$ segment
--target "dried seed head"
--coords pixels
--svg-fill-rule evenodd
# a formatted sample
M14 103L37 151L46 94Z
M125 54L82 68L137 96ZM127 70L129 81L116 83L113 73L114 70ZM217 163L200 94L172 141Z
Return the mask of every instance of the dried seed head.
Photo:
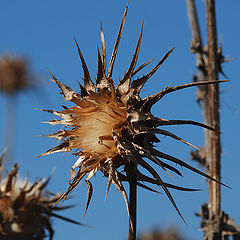
M69 222L82 225L74 221L56 214L55 211L61 209L57 207L52 208L52 204L59 198L59 194L53 195L48 194L45 190L45 188L49 181L50 177L48 179L36 180L33 184L27 179L24 180L18 177L18 166L16 163L5 179L0 179L0 239L11 240L20 240L33 239L40 240L45 238L48 232L50 240L52 239L54 231L51 226L50 217L54 216ZM0 164L3 157L3 153L0 157Z
M182 240L184 239L182 235L179 230L175 227L173 226L171 226L166 229L155 229L151 231L143 233L136 239L138 240Z
M71 172L70 184L68 189L59 199L59 201L65 199L68 193L72 191L85 176L89 191L89 195L87 203L87 208L92 195L92 186L89 180L99 169L108 178L107 191L112 182L122 194L126 202L127 209L129 210L128 200L122 181L129 181L129 174L119 173L118 168L123 165L126 172L129 164L133 165L137 168L135 172L137 180L139 186L152 191L157 191L143 184L143 182L161 186L180 215L181 215L168 189L172 188L184 191L194 191L194 189L189 189L165 183L157 172L146 160L146 158L158 165L165 171L170 170L181 176L180 170L161 160L161 159L176 163L210 179L217 181L206 174L192 167L179 159L159 151L154 147L154 143L159 142L157 134L165 135L189 145L194 146L172 133L157 127L165 125L173 125L190 124L204 127L210 130L215 130L198 122L182 120L167 120L155 117L151 113L151 107L167 94L182 89L193 86L217 83L217 81L201 82L192 83L174 87L168 87L162 91L146 98L142 99L139 94L145 83L158 69L172 52L173 48L156 64L154 68L141 78L135 78L135 75L151 61L147 62L135 69L141 42L143 26L141 30L133 58L127 71L116 87L112 79L112 73L118 47L126 17L128 5L125 10L108 68L106 68L106 59L104 35L101 26L101 34L102 54L98 51L98 71L95 84L91 79L88 69L78 44L75 40L82 65L84 74L84 86L80 85L81 94L79 94L63 84L50 72L54 82L58 85L65 100L73 102L74 106L70 108L64 107L64 111L48 110L42 110L52 113L62 119L60 120L55 119L47 122L52 125L61 124L65 125L65 129L48 135L43 135L46 137L55 138L62 143L40 155L42 156L62 151L62 152L77 150L78 159L72 167ZM145 175L138 170L138 166L143 167L149 172L150 176Z
M28 67L28 63L26 59L7 56L5 56L1 58L0 63L0 90L8 94L12 94L24 89L30 87L31 78Z

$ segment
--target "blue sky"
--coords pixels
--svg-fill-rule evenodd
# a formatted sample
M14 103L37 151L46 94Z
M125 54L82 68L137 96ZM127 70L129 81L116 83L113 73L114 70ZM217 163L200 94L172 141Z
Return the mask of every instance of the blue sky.
M36 159L36 156L55 145L54 140L42 138L38 136L52 132L54 128L43 123L53 117L49 114L34 110L35 108L60 109L64 103L56 86L48 80L49 76L47 69L53 72L58 79L76 90L83 74L73 38L75 36L81 48L92 77L96 77L97 67L97 44L100 45L100 21L102 22L106 43L107 57L109 61L126 2L118 0L113 1L105 0L99 1L56 0L46 1L14 0L0 2L0 55L8 53L14 55L27 57L31 63L32 71L42 83L38 88L37 93L19 94L17 104L17 129L13 162L20 163L20 173L25 176L29 171L32 181L37 177L47 177L54 167L56 169L48 188L53 192L66 191L69 175L69 170L74 161L74 156L60 153ZM128 67L134 52L142 21L144 21L143 36L138 65L155 57L159 59L170 49L175 46L174 52L145 86L141 96L147 96L163 89L169 84L176 85L191 82L192 73L196 73L195 58L189 51L191 36L187 15L185 1L174 0L164 1L155 0L147 1L130 1L127 19L115 65L113 77L116 84ZM222 168L222 181L231 186L232 190L222 188L222 208L240 224L239 207L239 173L240 163L238 151L239 147L239 132L240 108L239 93L240 89L239 76L239 19L240 1L219 1L216 6L217 11L218 37L222 40L224 55L235 60L224 65L224 70L231 82L222 84L221 89ZM67 238L76 239L127 239L128 219L123 199L113 185L105 202L106 180L99 172L93 181L94 195L87 215L83 217L87 195L86 186L83 182L72 194L72 198L63 204L77 204L75 208L61 213L66 216L93 226L93 229L80 227L54 219L55 239L62 240ZM166 227L171 224L176 225L188 239L201 239L202 234L199 230L200 219L193 214L200 211L200 205L207 201L208 196L206 180L182 168L184 176L183 180L176 175L172 181L167 174L163 179L189 187L202 188L201 192L190 193L171 191L186 222L187 226L181 220L165 195L159 195L139 189L138 202L138 234L156 227ZM171 94L158 103L153 110L154 114L162 118L173 119L191 119L202 122L201 110L195 101L196 87ZM167 128L197 146L203 146L203 130L197 127L180 126ZM182 159L188 161L190 148L167 138L160 138L159 149ZM0 148L3 149L4 120L6 108L6 98L0 94ZM206 34L204 1L197 1L203 39L206 44Z

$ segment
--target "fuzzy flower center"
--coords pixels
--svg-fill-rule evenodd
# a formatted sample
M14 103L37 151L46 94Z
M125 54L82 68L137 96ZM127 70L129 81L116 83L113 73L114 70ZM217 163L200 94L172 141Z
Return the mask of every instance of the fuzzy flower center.
M72 124L75 128L67 132L68 138L71 139L70 143L71 143L70 147L80 149L85 153L90 153L96 157L101 157L101 159L115 156L117 152L115 144L113 137L113 132L117 132L119 134L121 131L121 126L126 122L127 114L126 108L123 103L122 103L110 94L102 91L97 93L93 92L90 92L89 96L83 99L78 102L76 107L69 109L72 115Z

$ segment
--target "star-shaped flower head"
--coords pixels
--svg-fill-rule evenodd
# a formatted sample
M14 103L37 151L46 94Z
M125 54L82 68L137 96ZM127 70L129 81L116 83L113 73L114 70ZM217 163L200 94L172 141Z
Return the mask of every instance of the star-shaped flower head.
M65 128L52 134L44 135L46 137L55 138L62 143L40 155L42 156L58 152L70 152L77 151L75 154L78 158L71 169L71 176L68 190L63 194L59 200L64 200L68 194L72 191L85 176L89 189L89 195L87 203L87 208L91 198L93 188L89 180L97 171L101 171L108 179L107 186L107 194L109 189L110 184L113 183L122 194L125 200L128 211L129 213L129 205L127 196L123 184L124 181L129 181L130 174L135 174L138 186L154 191L152 188L143 184L143 182L161 186L164 191L180 215L181 215L169 191L169 187L180 190L193 190L169 184L163 181L158 172L150 165L148 161L152 162L159 166L166 172L169 170L179 175L182 175L178 169L163 160L174 163L191 170L216 182L216 180L181 160L160 151L154 147L154 144L159 142L157 134L168 136L189 145L194 146L174 134L158 127L169 125L176 125L189 124L199 126L214 131L213 128L197 122L189 120L168 120L156 117L152 115L151 110L152 106L160 100L167 94L175 91L193 86L217 83L221 81L196 82L174 87L169 86L164 90L145 98L140 98L140 92L149 78L154 74L173 51L172 48L146 75L136 78L137 73L152 61L152 60L145 63L136 68L137 60L140 48L142 37L143 26L142 26L135 51L129 67L125 74L115 87L112 77L113 68L126 17L128 6L127 4L107 70L105 44L103 31L101 26L101 55L98 48L98 70L95 84L91 78L86 63L76 40L75 41L82 64L84 75L83 79L84 87L79 83L81 92L77 93L67 86L62 83L50 72L54 82L58 85L65 100L70 101L75 105L69 108L64 106L64 110L60 111L52 110L42 110L51 113L61 118L61 120L54 119L47 123L54 125L63 124ZM146 169L150 175L146 175L139 170L139 166ZM129 171L133 165L135 169L134 172ZM118 171L120 167L123 167L123 172Z

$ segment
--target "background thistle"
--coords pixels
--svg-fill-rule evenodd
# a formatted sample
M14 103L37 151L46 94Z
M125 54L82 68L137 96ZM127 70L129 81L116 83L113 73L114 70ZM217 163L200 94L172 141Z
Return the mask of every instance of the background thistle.
M0 156L0 228L0 239L13 240L17 239L22 240L41 240L48 236L50 240L52 239L54 233L51 222L51 217L55 217L75 224L81 225L80 223L56 214L57 210L61 210L65 209L56 207L52 208L52 204L59 198L59 194L52 194L46 191L45 189L50 179L50 176L46 181L45 179L37 180L32 184L27 178L25 180L18 176L18 166L16 163L8 174L6 178L2 179L2 162L4 154L3 152Z
M0 60L0 91L1 91L8 94L15 94L19 91L24 90L32 86L32 77L30 74L28 63L25 58L15 57L4 55Z
M7 153L4 160L5 162L4 167L12 160L13 156L13 149L16 133L15 127L16 123L17 115L16 116L17 108L17 93L24 91L34 87L34 79L32 74L31 74L29 61L22 57L14 57L10 55L5 55L0 58L0 92L7 97L6 113L5 126L5 140L4 144L8 149Z
M136 239L136 189L137 185L151 191L155 191L141 182L145 182L160 186L164 191L183 220L182 216L168 189L172 188L184 191L194 191L194 189L189 189L164 182L158 173L145 159L149 160L158 165L166 172L171 171L181 176L181 172L176 168L161 160L162 159L175 163L220 184L220 182L177 158L157 150L153 144L160 142L156 135L158 134L170 137L193 147L193 145L172 133L157 127L168 125L180 125L187 124L200 126L212 131L217 131L206 125L190 120L168 120L156 117L151 114L151 108L167 94L179 90L193 86L215 84L223 81L196 82L173 87L169 86L162 91L142 99L139 94L147 81L158 69L171 53L172 49L145 75L137 79L135 75L152 61L147 62L135 69L141 44L143 25L140 33L134 55L127 71L115 88L112 78L113 68L128 9L127 5L121 23L108 68L106 66L106 55L104 35L101 26L101 37L102 55L98 52L98 70L95 84L91 79L88 68L78 45L75 39L84 74L84 87L79 83L81 92L80 94L63 84L51 73L54 82L58 85L65 100L73 102L74 106L69 108L64 106L62 111L50 110L42 110L51 113L61 118L61 120L55 119L47 122L51 125L64 124L66 129L45 136L62 141L59 145L40 155L42 156L58 152L72 152L75 148L77 152L73 153L79 157L72 167L68 190L57 201L64 200L68 195L87 174L86 181L88 188L88 198L86 212L94 190L89 179L99 170L108 178L106 196L109 190L110 184L113 183L121 193L125 200L130 219L130 230L129 239ZM122 182L128 181L130 186L129 201ZM147 170L150 176L146 175L139 170L139 166ZM123 167L123 173L118 171L119 167Z
M168 227L170 228L163 230L165 229L154 229L148 232L143 233L136 239L139 240L183 240L187 238L184 238L179 230L173 226Z

